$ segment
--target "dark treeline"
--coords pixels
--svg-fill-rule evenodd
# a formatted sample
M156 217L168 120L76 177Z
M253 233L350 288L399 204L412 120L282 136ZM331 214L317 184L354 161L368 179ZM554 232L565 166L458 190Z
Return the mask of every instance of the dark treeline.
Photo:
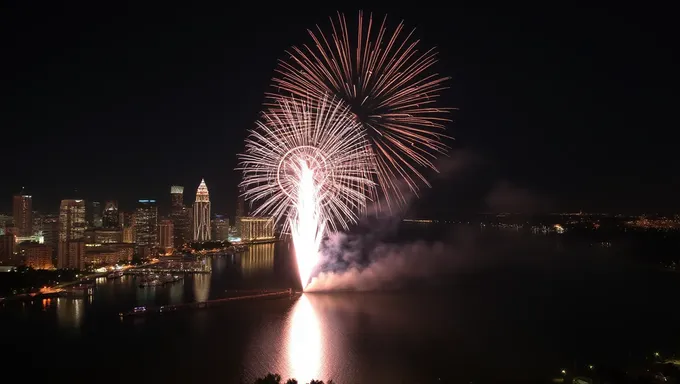
M276 374L268 373L265 377L255 380L254 384L282 384L282 380L280 375ZM287 380L284 384L334 384L333 380L326 382L319 380L312 380L308 383L300 383L295 379L292 378Z

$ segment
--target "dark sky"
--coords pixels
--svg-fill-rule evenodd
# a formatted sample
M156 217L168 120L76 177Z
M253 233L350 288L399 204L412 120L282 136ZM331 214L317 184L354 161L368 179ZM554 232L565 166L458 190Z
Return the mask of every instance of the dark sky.
M0 148L8 166L0 186L0 211L10 211L12 195L24 185L33 196L36 209L56 212L60 198L116 199L129 209L139 197L169 201L169 185L181 184L192 194L203 176L207 181L216 213L234 214L238 173L233 170L246 132L256 119L278 58L292 45L307 42L305 29L326 21L338 8L270 8L263 4L208 7L134 6L104 8L100 3L40 6L17 2L0 11L3 67L0 83L2 136ZM425 46L438 46L442 56L438 70L454 78L442 104L458 107L450 132L456 139L451 159L442 165L446 171L413 207L413 215L446 215L469 211L537 209L631 211L675 211L680 209L677 145L677 81L671 12L650 13L640 9L520 9L490 10L443 8L393 9L363 5L363 9L414 25ZM337 3L353 18L359 8Z

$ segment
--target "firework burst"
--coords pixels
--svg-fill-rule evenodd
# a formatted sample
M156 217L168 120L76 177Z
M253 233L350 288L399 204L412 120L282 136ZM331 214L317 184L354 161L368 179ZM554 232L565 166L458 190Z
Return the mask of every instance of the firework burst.
M365 136L358 122L352 118L347 106L340 100L324 96L319 99L279 99L277 108L265 113L247 138L245 152L239 156L243 179L244 196L257 207L252 214L273 216L283 227L284 232L290 232L294 243L301 281L304 288L317 261L319 246L327 226L335 230L339 227L346 228L358 219L358 215L365 210L368 199L367 191L374 188L372 177L374 161Z
M336 21L331 18L330 35L317 26L317 32L308 30L314 44L291 48L288 60L280 60L273 83L279 92L300 97L324 98L328 94L341 98L350 106L350 112L369 138L374 156L375 180L388 205L405 202L405 197L398 185L400 179L417 195L420 184L430 185L422 173L426 169L436 169L433 162L437 155L446 152L448 148L442 141L444 124L448 120L445 115L450 109L436 107L437 100L447 78L433 72L433 66L436 62L436 51L432 49L422 52L417 49L419 41L413 39L413 30L407 35L401 22L393 32L388 32L385 17L378 26L369 14L368 21L360 11L357 31L350 33L345 16L339 13ZM267 94L270 99L280 99L280 94Z

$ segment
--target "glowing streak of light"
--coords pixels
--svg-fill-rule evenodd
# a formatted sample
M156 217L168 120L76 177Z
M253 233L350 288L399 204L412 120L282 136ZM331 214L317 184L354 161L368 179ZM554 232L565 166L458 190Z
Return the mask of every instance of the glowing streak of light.
M290 223L291 233L293 240L300 277L303 289L307 286L312 272L318 261L319 249L325 228L325 223L320 220L320 211L317 194L317 188L314 183L314 171L310 169L304 161L300 162L300 172L298 188L298 198L296 203L297 213L296 217L292 218Z
M321 375L322 361L322 354L323 350L321 329L318 317L308 298L303 294L299 299L295 306L290 320L287 344L287 348L290 372L289 376L296 379L300 383L307 383L314 379L319 380Z

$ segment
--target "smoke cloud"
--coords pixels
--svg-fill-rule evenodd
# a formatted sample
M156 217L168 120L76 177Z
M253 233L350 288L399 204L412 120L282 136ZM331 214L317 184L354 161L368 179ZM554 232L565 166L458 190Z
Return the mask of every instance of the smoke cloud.
M383 215L376 215L371 223L365 224L354 233L332 233L324 243L322 249L321 271L307 287L306 291L369 291L397 289L412 283L419 285L445 280L455 274L487 267L496 267L512 263L539 265L548 260L544 254L537 258L530 252L516 252L518 237L493 235L492 239L482 234L477 226L461 226L450 228L448 233L437 236L443 241L417 241L409 242L397 233L402 223L400 212L384 210L385 202L375 205ZM485 203L492 212L542 212L552 208L552 201L527 189L518 187L506 181L493 183L487 194L483 192L479 196L486 196ZM460 150L454 153L451 157L442 159L438 165L439 173L430 179L435 182L448 181L454 176L463 180L468 173L476 174L487 163L476 152ZM409 203L417 197L401 184L403 194ZM424 229L424 235L428 234L430 229Z
M475 171L487 163L482 156L475 152L470 150L461 149L437 160L435 164L436 171L433 170L426 175L431 184L439 182L443 180L449 180L454 176L461 176L467 172ZM397 192L393 194L403 196L404 201L400 204L391 203L382 196L380 200L368 204L367 211L371 213L384 218L402 213L409 207L418 196L409 186L404 180L399 179L394 181L394 186ZM429 187L421 185L420 192L423 192Z
M388 243L382 241L391 230L383 228L363 234L334 233L325 242L322 250L324 270L309 284L306 291L331 291L340 290L367 291L396 289L414 281L423 282L434 277L448 275L455 271L459 272L483 265L478 255L480 248L477 244L477 235L470 228L451 235L448 242L440 241L418 241L407 243ZM492 255L492 251L485 246L485 255ZM391 222L388 228L392 228L395 223Z

